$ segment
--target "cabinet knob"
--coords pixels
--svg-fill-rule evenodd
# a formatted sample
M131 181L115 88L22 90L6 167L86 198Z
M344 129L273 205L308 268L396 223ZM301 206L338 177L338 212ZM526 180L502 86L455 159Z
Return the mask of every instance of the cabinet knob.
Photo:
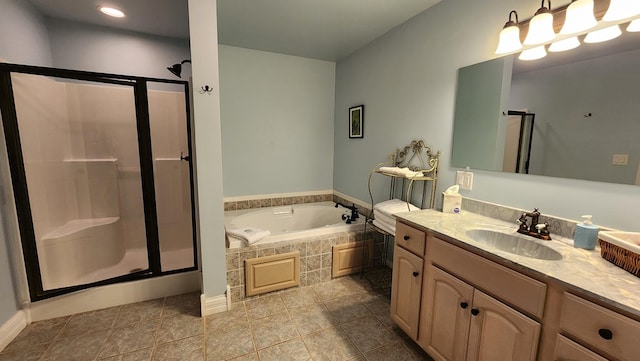
M466 309L468 307L468 303L466 302L462 302L461 301L460 306L462 309Z
M481 312L477 309L473 308L471 310L471 314L474 316L476 316Z
M407 241L410 239L410 236L408 235L404 235L403 238L406 242Z
M418 277L419 273L420 272L415 271L411 274L415 277Z
M613 338L613 334L611 330L607 329L599 329L598 332L601 337L606 340L610 340Z

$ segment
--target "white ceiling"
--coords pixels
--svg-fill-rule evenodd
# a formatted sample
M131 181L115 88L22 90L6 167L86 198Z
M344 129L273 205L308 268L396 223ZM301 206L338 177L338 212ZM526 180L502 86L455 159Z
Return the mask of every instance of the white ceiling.
M219 43L229 45L332 61L340 60L395 27L442 0L218 0L218 21ZM187 0L28 0L46 16L163 36L189 39ZM128 16L121 19L107 18L96 10L98 5L109 5L122 9Z
M218 0L218 26L220 43L224 44L333 61L342 59L373 40L440 1L440 0L252 0Z
M28 0L46 16L116 28L163 36L189 39L187 0L54 0ZM123 10L128 16L119 19L106 16L96 10L98 5L112 6Z

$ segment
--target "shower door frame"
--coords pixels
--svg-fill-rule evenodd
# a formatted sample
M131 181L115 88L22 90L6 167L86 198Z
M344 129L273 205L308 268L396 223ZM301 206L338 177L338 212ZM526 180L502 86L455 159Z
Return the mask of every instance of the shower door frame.
M186 121L187 143L188 156L193 156L192 147L189 82L184 81L62 69L5 63L0 63L0 110L4 131L19 229L20 239L25 266L30 298L32 302L98 286L144 279L191 271L198 269L198 260L194 178L193 162L189 160L189 173L193 253L193 266L169 271L161 271L160 248L157 217L154 174L147 83L175 84L184 86ZM127 86L132 86L134 93L135 110L143 203L148 261L148 269L91 283L49 290L44 290L37 248L29 195L18 126L18 121L12 84L11 73L26 74Z
M520 116L520 124L516 165L515 173L529 174L530 161L532 145L535 120L535 113L531 113L523 111L508 110L507 115ZM526 141L526 152L524 152L523 145ZM530 122L527 122L527 117L530 117Z

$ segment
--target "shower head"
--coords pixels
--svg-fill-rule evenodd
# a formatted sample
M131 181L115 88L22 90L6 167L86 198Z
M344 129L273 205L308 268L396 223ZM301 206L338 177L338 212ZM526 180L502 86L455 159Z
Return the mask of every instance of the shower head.
M190 60L186 59L188 60L183 60L181 63L172 65L172 66L166 68L170 71L170 72L180 78L181 77L182 65L182 64L187 63L191 63L191 60Z

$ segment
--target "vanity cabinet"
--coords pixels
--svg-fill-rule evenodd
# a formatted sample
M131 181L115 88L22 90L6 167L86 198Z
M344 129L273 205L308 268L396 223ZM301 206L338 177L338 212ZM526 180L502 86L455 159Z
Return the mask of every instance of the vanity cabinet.
M418 342L436 361L452 361L528 361L535 360L540 332L540 324L483 292L450 274L432 265L428 271L423 303L424 309Z
M408 335L416 340L418 334L419 314L422 291L424 263L423 258L425 246L425 233L414 228L398 223L396 227L396 242L394 249L392 283L392 295L390 309L390 316L399 327Z
M636 361L640 359L640 317L607 304L574 286L565 284L513 264L488 252L440 234L438 230L408 225L402 217L397 222L392 291L391 318L436 361L448 361Z

